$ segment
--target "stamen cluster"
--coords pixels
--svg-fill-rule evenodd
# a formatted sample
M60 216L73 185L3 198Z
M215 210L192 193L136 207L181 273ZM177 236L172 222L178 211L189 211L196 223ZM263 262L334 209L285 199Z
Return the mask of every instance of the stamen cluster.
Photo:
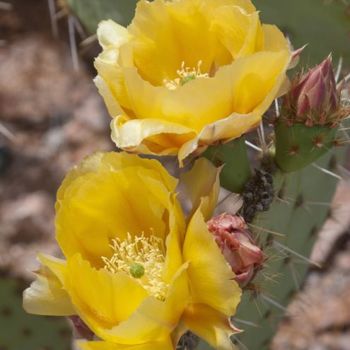
M166 293L168 288L168 284L164 282L162 276L165 260L165 248L162 240L154 235L147 236L143 233L137 236L133 236L128 232L126 239L117 238L112 240L111 247L114 253L110 258L102 257L106 270L112 273L125 272L135 279L152 295L161 300L165 299Z
M201 70L202 61L199 61L196 68L192 68L188 67L185 66L185 62L183 61L181 65L181 69L177 70L177 72L178 78L176 78L172 80L165 79L164 81L164 85L170 90L175 90L180 86L184 85L190 81L194 80L198 78L209 78L209 74L207 73L202 73Z

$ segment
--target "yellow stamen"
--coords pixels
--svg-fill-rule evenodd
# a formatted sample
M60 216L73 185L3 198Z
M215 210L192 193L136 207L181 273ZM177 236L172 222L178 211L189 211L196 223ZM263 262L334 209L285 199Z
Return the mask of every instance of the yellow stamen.
M113 273L124 271L134 278L152 295L161 300L164 300L168 289L168 284L163 281L162 276L165 261L164 246L163 241L159 238L153 235L149 236L142 234L138 236L131 236L128 232L126 239L122 240L118 238L112 240L112 244L109 246L113 249L113 254L110 258L102 257L106 270Z
M164 86L168 88L170 90L174 90L178 88L180 86L184 85L190 81L194 80L198 78L207 78L209 77L208 73L202 73L201 70L202 61L199 61L196 68L190 68L185 66L185 62L183 61L181 65L181 69L177 70L177 72L178 78L172 79L174 80L164 79Z

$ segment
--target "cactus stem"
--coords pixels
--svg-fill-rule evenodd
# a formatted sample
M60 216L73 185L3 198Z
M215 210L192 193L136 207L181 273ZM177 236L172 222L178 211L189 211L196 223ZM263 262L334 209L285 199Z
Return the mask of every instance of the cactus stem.
M280 108L279 103L277 97L274 101L275 112L277 117L281 116L280 115Z
M300 284L297 274L296 270L293 264L293 262L291 262L288 264L290 269L291 273L295 286L297 290L300 290Z
M282 305L273 299L266 295L261 293L261 298L268 303L274 306L282 311L287 314L288 312L288 310Z
M332 204L328 202L323 202L307 200L303 200L303 204L306 206L314 205L317 206L329 206ZM297 202L288 196L285 200L281 200L280 198L276 198L279 200L283 203L287 203L290 204L295 203ZM296 203L295 206L296 207L297 207ZM300 204L299 206L301 206Z
M275 241L273 243L276 249L288 252L306 262L311 265L321 268L322 266L318 263L302 255L288 247L279 242Z
M312 141L312 142L316 148L320 148L324 147L324 136L322 135L319 135L315 136L313 140Z
M291 147L288 152L288 155L293 156L298 154L299 152L299 146L297 145L295 145Z
M267 229L250 223L248 223L248 226L252 227L252 228L260 230L264 232L268 233L281 237L285 237L285 235L281 233Z
M237 318L233 317L232 320L233 323L237 323L250 326L252 327L259 328L259 325L251 321L244 320Z
M310 205L323 206L327 206L328 208L331 204L332 203L325 202L309 201L308 201L306 202L305 203L305 204Z
M336 147L341 147L343 146L342 141L341 139L335 139L333 142L333 146Z
M296 199L294 203L294 207L297 208L302 207L304 204L305 203L304 198L302 194L299 194Z
M16 143L17 142L16 135L6 127L2 124L0 122L0 134L4 136L10 141L14 143Z
M259 306L256 298L253 299L253 300L257 310L261 318L262 316L263 318L263 315Z
M340 129L338 130L342 130L343 135L344 135L346 140L350 140L350 137L347 131L347 128L345 127L344 126L341 122L340 124ZM350 118L348 117L343 120Z
M339 180L343 180L342 177L335 173L319 166L317 164L313 163L312 166L317 169L328 175L333 177Z
M338 62L337 69L335 75L335 79L336 83L338 83L342 69L343 63L343 59L344 58L340 57Z
M263 153L265 154L267 150L267 147L265 133L263 123L263 121L261 121L261 122L258 129L257 128L258 139L259 137L260 146L262 150Z
M245 140L245 144L249 147L256 151L261 152L263 152L263 150L259 147L255 145L247 140Z
M350 81L350 73L348 74L341 80L339 82L337 85L337 89L340 89L343 84L345 84L349 79Z
M281 276L281 274L280 273L270 274L272 275L265 273L263 273L263 275L264 279L269 281L275 284L279 283L278 282L278 280Z
M55 0L47 0L48 2L49 13L50 15L51 29L53 37L57 39L58 37L58 27L57 22L56 11Z
M233 336L232 339L237 343L235 344L239 344L241 348L241 349L245 350L249 350L247 346L243 343L242 344L242 340L241 342L237 337Z
M74 70L78 71L79 69L79 62L77 46L75 34L75 30L74 17L70 15L68 17L68 25L69 39L70 49L72 60Z
M291 200L285 199L279 198L281 197L276 197L276 201L277 200L284 204L288 205L292 205L292 204Z
M218 202L216 206L217 209L219 207L224 203L232 196L234 196L233 200L240 201L241 197L239 194L232 192L230 192L226 195L219 201Z
M344 176L345 179L349 179L350 177L350 171L341 165L338 165L338 167L341 172Z

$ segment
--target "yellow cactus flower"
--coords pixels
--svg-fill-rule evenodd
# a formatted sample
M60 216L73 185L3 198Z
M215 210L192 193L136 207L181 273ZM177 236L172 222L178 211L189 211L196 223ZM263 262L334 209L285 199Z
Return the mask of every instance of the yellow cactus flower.
M198 160L191 171L185 175L184 183L190 190L190 197L193 204L192 214L186 219L178 200L176 192L177 180L171 176L159 162L124 153L96 153L68 173L57 194L56 213L56 230L57 240L64 255L64 260L44 255L39 255L41 267L37 273L37 278L24 293L24 307L29 313L66 316L78 315L101 341L80 343L80 347L85 350L104 349L163 349L173 349L181 334L190 329L215 347L231 349L229 335L236 330L230 325L229 316L233 315L240 300L241 291L234 279L234 275L207 227L206 222L211 217L218 195L218 170L205 159ZM198 176L205 171L206 177Z
M131 152L164 155L178 155L180 163L189 155L217 142L226 142L242 135L259 124L262 116L285 85L286 79L285 73L290 62L291 54L288 42L276 26L261 24L258 13L250 0L157 0L153 1L139 0L133 22L126 29L111 20L101 22L97 33L103 52L96 58L95 65L98 72L95 82L112 116L112 138L118 147Z

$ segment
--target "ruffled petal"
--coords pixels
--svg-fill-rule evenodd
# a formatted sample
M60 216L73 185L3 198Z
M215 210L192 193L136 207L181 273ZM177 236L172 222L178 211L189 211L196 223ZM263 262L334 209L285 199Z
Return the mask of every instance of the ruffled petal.
M208 231L200 206L191 219L187 231L183 250L184 258L189 264L188 274L193 303L199 303L206 304L228 316L233 315L240 301L241 293L241 289L234 280L234 275L217 245L212 234Z
M236 349L230 339L231 335L240 331L231 325L228 317L212 308L202 304L194 304L186 310L183 317L183 321L187 327L189 329L216 349L221 350L232 350Z
M117 147L133 152L138 152L142 153L166 155L175 155L183 143L191 139L195 136L195 131L179 124L169 122L159 119L137 119L127 120L122 116L115 118L111 121L112 136L112 140L116 143Z
M128 318L140 305L148 295L144 288L134 279L122 272L113 274L103 269L97 270L92 267L88 262L83 260L79 254L76 254L67 261L67 275L65 283L65 288L68 292L80 316L94 333L100 336L104 334L105 329L109 329L117 325Z
M277 26L273 25L263 24L262 26L264 41L264 51L282 51L280 50L290 51L291 49L289 43L285 38L283 34L278 28Z
M202 207L201 207L204 218L207 220L211 217L215 209L219 193L220 187L219 175L220 169L215 167L211 162L204 158L199 158L194 164L191 170L183 174L180 181L185 187L187 193L192 204L192 213L197 210L202 200Z
M228 50L234 59L252 54L260 49L259 45L262 39L262 34L260 21L258 12L248 13L244 12L240 7L230 5L232 6L223 6L216 9L213 15L213 29L222 43Z
M180 318L184 310L190 301L187 272L188 265L184 264L175 275L166 297L165 301L161 301L153 297L146 298L141 305L126 321L122 322L117 326L109 330L105 330L100 337L111 342L122 344L140 344L153 341L156 339L162 339L168 337L173 330L177 325Z
M78 344L79 349L84 350L174 350L171 340L168 337L167 339L154 341L136 345L125 345L108 342L100 341L91 342L87 342L79 341Z
M25 290L23 294L23 307L28 313L40 315L61 316L70 316L76 314L76 312L72 304L68 293L63 289L62 280L64 276L66 268L66 263L62 260L57 259L53 257L40 255L39 260L42 265L36 273L37 277L30 287Z
M102 48L107 48L111 46L118 48L129 40L130 36L127 29L111 20L105 20L100 22L98 26L97 33L98 40Z
M158 161L143 159L137 156L120 153L101 153L88 158L78 167L72 170L67 176L58 193L56 223L57 239L66 257L79 253L97 267L101 267L103 263L101 257L111 255L110 240L118 237L122 239L128 234L154 234L165 240L168 226L165 213L172 210L168 192L174 192L177 181L171 177Z

